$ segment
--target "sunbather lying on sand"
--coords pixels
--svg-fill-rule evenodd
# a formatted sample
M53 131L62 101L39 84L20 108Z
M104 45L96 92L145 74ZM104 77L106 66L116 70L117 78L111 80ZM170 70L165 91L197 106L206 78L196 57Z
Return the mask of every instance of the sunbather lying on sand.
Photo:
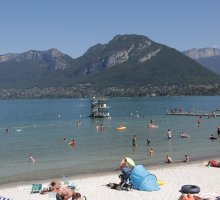
M206 166L216 167L220 167L220 161L214 160L209 160L207 165Z
M178 200L202 200L204 199L200 197L195 195L189 194L188 195L184 194L180 196Z
M63 200L69 200L67 199L72 198L72 200L82 200L81 195L82 194L78 193L75 192L71 189L67 187L63 186L61 186L61 183L57 181L52 181L50 184L53 189L53 191L57 193L62 197L63 197Z

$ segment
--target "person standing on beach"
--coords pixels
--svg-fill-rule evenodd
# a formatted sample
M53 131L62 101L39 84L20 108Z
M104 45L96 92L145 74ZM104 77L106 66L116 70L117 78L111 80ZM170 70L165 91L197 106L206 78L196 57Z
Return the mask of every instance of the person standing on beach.
M167 135L168 139L171 139L172 135L172 131L169 129L168 128Z
M136 136L137 135L134 135L132 140L132 144L134 148L135 147L137 146L136 141L137 141Z

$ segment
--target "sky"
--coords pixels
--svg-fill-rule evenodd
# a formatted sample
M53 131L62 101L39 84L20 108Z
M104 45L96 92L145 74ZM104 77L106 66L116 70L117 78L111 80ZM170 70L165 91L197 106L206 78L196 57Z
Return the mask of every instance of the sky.
M0 0L0 55L8 53L21 53L30 50L40 50L42 51L54 48L74 58L81 56L92 46L98 43L105 44L109 42L115 35L132 34L144 35L156 42L163 44L181 51L193 48L204 48L209 47L220 48L220 0L121 0Z

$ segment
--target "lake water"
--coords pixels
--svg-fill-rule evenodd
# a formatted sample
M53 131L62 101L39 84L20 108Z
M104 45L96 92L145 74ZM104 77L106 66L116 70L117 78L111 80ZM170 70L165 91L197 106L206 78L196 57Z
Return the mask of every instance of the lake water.
M185 154L189 154L191 160L220 156L220 139L213 141L208 140L211 134L216 135L216 130L220 123L220 117L212 118L202 117L200 126L197 125L198 117L182 116L169 116L165 115L166 111L172 108L183 108L185 111L196 110L206 113L210 113L214 108L220 108L220 97L139 97L141 98L133 97L131 98L110 98L107 103L110 107L111 119L92 119L88 117L90 113L90 103L89 99L54 99L32 100L0 100L0 107L0 184L11 182L31 180L45 178L59 177L84 173L112 170L118 167L120 160L126 156L133 158L136 163L148 165L157 164L163 162L167 153L175 160L183 160ZM147 128L147 124L151 119L160 127L152 129ZM117 131L114 129L122 123L128 128L124 131ZM189 133L191 137L186 139L180 138L180 131ZM102 131L96 131L96 125L103 123L106 128ZM170 142L167 138L167 129L171 128L173 134ZM132 138L134 134L137 138L137 145L134 149L132 145ZM74 138L78 144L73 148L67 144ZM32 165L29 161L30 154L36 158L36 163ZM150 158L149 153L150 146L155 149L154 155ZM80 121L82 125L76 126L73 122ZM153 142L147 146L147 137ZM63 141L65 137L67 142ZM4 131L8 128L8 132Z

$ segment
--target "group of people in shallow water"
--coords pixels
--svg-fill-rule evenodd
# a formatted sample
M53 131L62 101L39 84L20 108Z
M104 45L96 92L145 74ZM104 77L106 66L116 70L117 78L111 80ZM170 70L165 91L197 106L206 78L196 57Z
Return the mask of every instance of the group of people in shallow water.
M77 146L76 145L76 140L73 138L68 144L73 147ZM29 162L34 163L36 162L36 159L32 156L30 154L29 158ZM67 142L66 138L64 138L64 142Z
M137 138L135 134L132 139L132 146L135 147L137 146ZM173 163L173 162L172 158L168 155L166 157L166 161L164 162L169 163ZM154 153L154 148L152 147L150 147L149 152L150 157L152 157ZM185 158L182 162L189 162L189 157L186 153ZM147 140L147 145L150 145L151 141L148 137ZM170 130L169 128L168 131Z

